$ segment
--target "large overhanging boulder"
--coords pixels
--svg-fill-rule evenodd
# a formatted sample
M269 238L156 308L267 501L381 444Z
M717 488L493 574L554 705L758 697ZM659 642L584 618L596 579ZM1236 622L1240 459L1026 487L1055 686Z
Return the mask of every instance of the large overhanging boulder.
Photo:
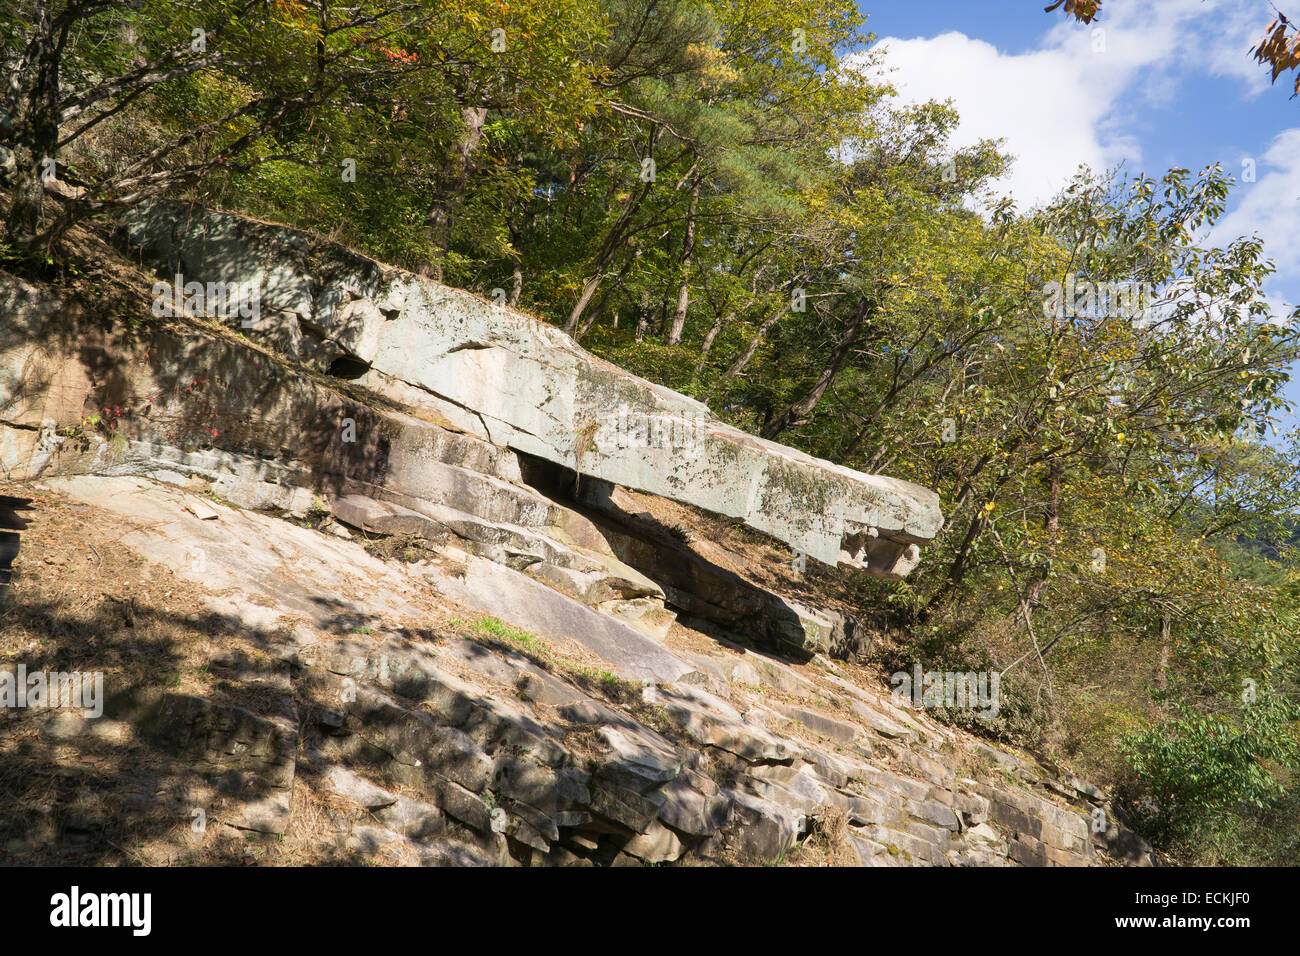
M920 545L933 538L941 524L938 496L907 481L863 474L748 434L717 419L704 404L598 360L555 327L457 289L379 263L297 231L183 204L153 203L132 209L123 219L128 241L166 278L154 291L163 308L187 307L226 318L252 336L265 336L303 362L347 376L492 442L566 467L583 476L656 494L740 520L789 544L797 552L830 565L847 564L888 578L902 578L918 563Z

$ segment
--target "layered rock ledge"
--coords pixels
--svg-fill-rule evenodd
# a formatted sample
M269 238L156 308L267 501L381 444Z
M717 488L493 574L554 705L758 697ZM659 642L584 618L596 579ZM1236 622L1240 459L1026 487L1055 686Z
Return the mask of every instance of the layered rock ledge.
M263 338L299 361L354 380L412 406L435 412L455 427L499 446L532 455L590 477L683 502L742 521L826 565L846 564L886 578L904 578L919 561L919 546L932 539L942 522L937 494L909 482L860 473L745 433L717 419L704 404L627 373L586 352L562 332L518 312L369 259L297 231L183 204L158 203L133 209L124 220L125 235L150 267L181 282L249 290L244 316L233 319L251 339Z

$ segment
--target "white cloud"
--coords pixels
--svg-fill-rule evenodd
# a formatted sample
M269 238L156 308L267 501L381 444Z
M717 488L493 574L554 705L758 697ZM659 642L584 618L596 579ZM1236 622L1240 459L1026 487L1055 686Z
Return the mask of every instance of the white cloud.
M1003 53L987 42L953 31L931 38L884 37L877 45L885 50L886 77L905 102L952 99L962 119L952 144L961 148L984 138L1005 140L1004 149L1017 159L1011 172L998 186L998 191L1011 193L1022 207L1047 201L1065 185L1081 163L1099 171L1123 162L1135 167L1143 158L1136 138L1126 131L1144 110L1158 108L1175 98L1182 77L1207 70L1246 83L1251 95L1265 88L1261 69L1252 65L1246 51L1263 24L1259 8L1244 9L1236 0L1108 0L1105 19L1088 28L1056 16L1035 50L1017 54ZM1036 8L1025 8L1024 16L1036 15Z
M983 139L1005 139L1005 149L1016 157L1016 164L1002 186L1024 204L1049 198L1066 182L1080 163L1102 169L1124 158L1135 158L1132 144L1121 139L1104 140L1099 130L1110 105L1086 86L1084 73L1071 58L1053 50L1008 57L986 42L953 32L930 39L883 39L890 80L906 102L952 98L962 120L951 145L965 147Z
M1250 97L1261 95L1270 88L1270 72L1250 57L1249 52L1259 40L1268 21L1268 10L1251 4L1244 4L1225 11L1214 43L1204 61L1213 75L1235 79L1241 82Z
M1265 255L1274 260L1280 275L1291 277L1300 276L1300 139L1300 128L1290 128L1277 135L1263 155L1255 161L1255 183L1242 182L1237 191L1238 202L1235 208L1215 225L1207 241L1215 245L1224 245L1239 236L1257 234L1264 240Z

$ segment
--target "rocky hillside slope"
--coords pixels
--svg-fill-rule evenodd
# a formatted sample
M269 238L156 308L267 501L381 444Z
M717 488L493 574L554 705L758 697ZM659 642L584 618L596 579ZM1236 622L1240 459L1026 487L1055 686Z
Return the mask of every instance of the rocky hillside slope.
M935 495L905 482L855 473L729 428L697 403L607 366L546 325L289 230L179 205L134 210L110 246L83 236L86 253L104 264L75 295L0 274L0 494L32 499L0 632L0 668L104 673L104 714L34 708L0 711L0 852L5 860L349 862L564 865L714 862L951 865L1149 863L1149 849L1115 819L1104 792L943 725L892 699L878 675L855 663L869 638L853 615L779 594L762 566L814 560L895 578L914 572L941 520ZM754 530L745 538L684 533L674 515L730 517Z

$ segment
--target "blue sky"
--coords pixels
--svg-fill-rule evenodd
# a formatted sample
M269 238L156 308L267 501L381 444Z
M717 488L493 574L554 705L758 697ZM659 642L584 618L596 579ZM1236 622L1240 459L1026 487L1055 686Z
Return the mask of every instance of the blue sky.
M1252 61L1248 51L1275 14L1268 0L1104 0L1102 18L1088 27L1042 11L1046 0L865 0L861 4L891 70L888 77L906 100L951 99L963 118L956 145L999 136L1018 162L998 189L1014 195L1022 207L1049 199L1081 163L1103 170L1122 162L1127 170L1157 177L1173 165L1197 170L1218 161L1238 180L1225 216L1208 239L1222 244L1239 235L1258 233L1279 269L1266 289L1275 307L1289 311L1300 299L1300 98L1290 99L1293 75L1269 85L1267 70ZM1287 395L1300 406L1300 377L1297 373ZM1243 182L1248 163L1253 165L1255 182Z

